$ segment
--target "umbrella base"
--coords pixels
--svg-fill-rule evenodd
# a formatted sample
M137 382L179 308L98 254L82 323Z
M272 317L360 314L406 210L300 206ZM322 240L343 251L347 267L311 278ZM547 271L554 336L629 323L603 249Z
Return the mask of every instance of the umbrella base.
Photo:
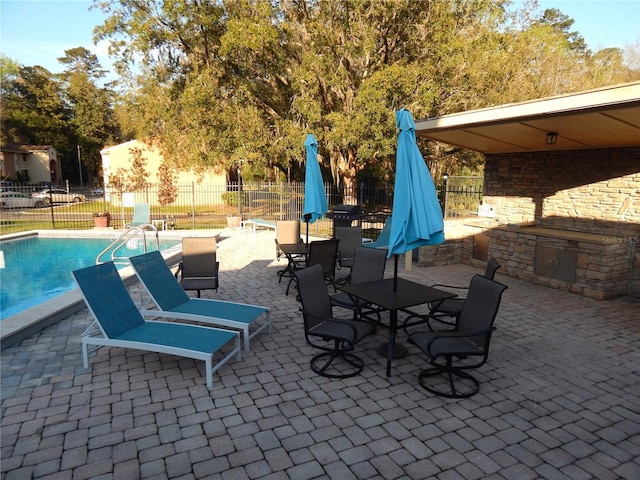
M396 343L393 348L392 355L392 359L401 359L406 357L408 353L407 349L404 345ZM385 358L387 357L388 349L388 343L382 343L377 349L377 353L381 356Z

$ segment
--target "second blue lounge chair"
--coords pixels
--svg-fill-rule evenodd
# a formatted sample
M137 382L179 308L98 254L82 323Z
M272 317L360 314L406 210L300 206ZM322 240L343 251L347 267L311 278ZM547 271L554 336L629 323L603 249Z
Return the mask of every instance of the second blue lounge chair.
M373 242L364 243L363 246L370 248L388 248L390 242L390 238L392 218L390 215L386 220L382 230L377 239Z
M271 317L269 308L260 306L224 301L189 297L175 278L159 251L154 251L142 255L130 257L130 261L139 279L149 293L152 301L156 304L157 310L146 309L146 303L141 312L146 316L166 317L181 320L195 321L242 330L245 351L250 351L249 340L265 328L269 333L271 329ZM260 326L250 333L250 326L257 323L263 315L267 318Z
M82 346L84 366L88 368L88 345L127 348L176 355L205 361L207 386L211 388L213 384L213 373L233 357L241 361L241 352L239 332L208 327L169 322L146 321L134 304L113 262L101 264L74 271L73 275L88 306L96 321L83 333ZM214 366L214 355L222 350L229 343L233 344L232 350L224 355Z

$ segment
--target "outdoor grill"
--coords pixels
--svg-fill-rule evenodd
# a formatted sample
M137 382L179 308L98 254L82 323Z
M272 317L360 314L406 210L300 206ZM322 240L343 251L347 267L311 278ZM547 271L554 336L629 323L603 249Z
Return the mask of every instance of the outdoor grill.
M357 226L361 226L361 220L363 215L361 212L360 206L356 205L346 205L340 204L335 206L331 212L327 214L327 218L333 219L333 235L335 239L335 231L336 227L349 227L354 226L352 222L357 222Z

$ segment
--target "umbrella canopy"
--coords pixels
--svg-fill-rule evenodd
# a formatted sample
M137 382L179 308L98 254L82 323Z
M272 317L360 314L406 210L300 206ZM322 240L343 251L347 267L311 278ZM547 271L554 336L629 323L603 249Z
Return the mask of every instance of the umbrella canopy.
M303 216L304 221L308 223L313 223L324 215L328 211L328 206L322 176L317 158L318 144L313 134L308 134L304 143L306 150L305 185Z
M397 126L399 130L396 155L396 168L391 230L388 255L404 253L420 246L444 243L444 224L442 210L438 201L436 190L430 173L419 149L416 144L415 123L409 111L404 108L396 112Z

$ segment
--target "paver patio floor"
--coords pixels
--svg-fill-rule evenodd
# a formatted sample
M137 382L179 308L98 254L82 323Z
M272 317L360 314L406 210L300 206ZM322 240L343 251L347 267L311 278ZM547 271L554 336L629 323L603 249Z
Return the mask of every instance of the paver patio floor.
M286 283L278 284L276 271L284 267L284 259L277 263L272 231L247 234L224 231L219 247L221 289L205 296L268 306L272 309L273 331L255 336L242 361L226 364L214 378L214 388L206 389L203 363L174 356L104 347L91 357L91 369L82 368L80 335L90 322L87 308L2 352L1 479L296 479L566 479L640 479L640 300L628 298L598 301L516 280L498 273L495 279L508 285L499 311L488 364L476 371L481 384L480 393L470 399L450 400L427 394L416 381L427 360L412 346L407 357L394 361L391 378L385 376L385 360L376 354L376 347L388 337L384 329L360 343L356 350L366 363L361 375L345 380L331 380L314 375L307 364L315 351L306 345L295 295L285 296ZM460 265L402 270L401 276L425 283L467 284L477 269ZM129 289L138 303L147 298L136 282ZM392 274L392 260L388 261L387 276Z

